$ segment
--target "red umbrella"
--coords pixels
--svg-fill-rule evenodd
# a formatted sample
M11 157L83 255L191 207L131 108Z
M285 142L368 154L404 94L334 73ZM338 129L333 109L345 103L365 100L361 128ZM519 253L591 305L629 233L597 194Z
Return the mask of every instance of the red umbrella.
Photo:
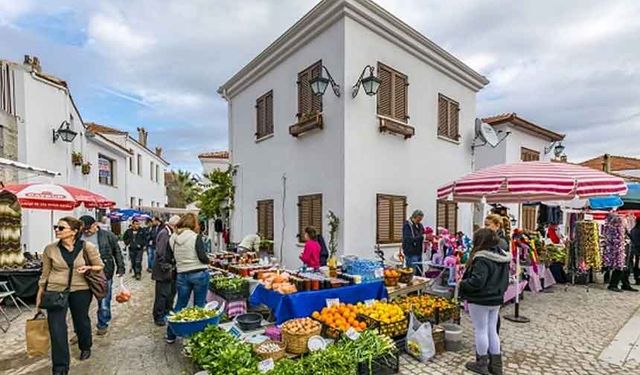
M494 166L467 175L438 189L437 195L439 199L444 199L453 194L453 200L463 202L478 202L485 198L487 203L508 203L533 202L547 200L570 200L574 198L584 198L609 195L624 195L628 191L624 180L601 171L568 163L552 162L521 162Z
M23 208L70 211L82 204L87 208L103 208L115 206L115 202L111 201L104 197L86 190L71 186L55 184L35 183L31 184L22 184L5 186L4 189L16 195L20 204Z

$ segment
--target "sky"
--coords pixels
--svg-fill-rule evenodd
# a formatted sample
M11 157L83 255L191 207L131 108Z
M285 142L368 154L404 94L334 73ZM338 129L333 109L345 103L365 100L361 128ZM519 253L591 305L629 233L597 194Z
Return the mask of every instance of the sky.
M0 58L20 62L25 54L38 55L45 72L67 81L84 120L112 126L136 134L135 128L142 125L149 130L150 146L161 145L173 168L201 172L197 153L227 149L227 125L226 102L216 94L217 88L265 48L316 4L318 0L100 0L0 0ZM552 0L522 1L496 0L377 0L378 3L489 79L491 83L478 94L478 117L513 112L539 125L567 134L565 154L573 161L580 161L606 152L618 155L640 156L640 146L635 136L640 133L640 1Z

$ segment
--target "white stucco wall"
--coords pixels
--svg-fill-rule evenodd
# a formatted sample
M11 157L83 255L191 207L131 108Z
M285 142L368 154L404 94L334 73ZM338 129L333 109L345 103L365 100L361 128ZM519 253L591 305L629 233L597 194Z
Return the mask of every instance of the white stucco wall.
M102 195L116 202L116 207L127 207L128 203L125 189L126 183L125 177L128 166L127 161L127 155L124 151L107 144L105 140L97 139L97 135L96 138L87 141L86 145L85 160L92 164L90 176L88 179L88 186L89 190ZM113 160L114 169L113 174L114 183L112 186L105 184L99 183L99 154Z
M407 196L407 216L417 207L425 212L424 225L436 227L436 191L438 187L471 171L471 146L476 109L475 93L372 31L347 17L346 26L346 85L350 86L355 83L362 69L367 65L377 66L378 61L386 64L408 76L408 104L409 124L415 127L415 136L407 140L395 135L379 133L376 115L376 97L368 97L362 90L356 98L346 97L345 130L345 206L344 229L345 237L344 248L347 253L372 256L376 240L376 193L387 193ZM437 107L439 92L460 102L460 132L462 136L459 144L437 138ZM471 205L459 204L458 229L468 233L471 229ZM393 245L389 251L395 251L399 246Z
M203 169L203 174L207 174L215 170L227 170L229 164L229 160L227 159L199 158Z
M323 193L323 211L334 210L338 216L343 217L343 121L344 115L342 101L347 94L343 92L342 98L337 98L329 87L323 98L324 129L308 133L296 138L289 134L289 126L296 122L297 104L297 74L320 59L339 82L344 75L342 62L344 58L344 22L339 20L317 37L295 52L245 90L232 98L229 105L231 162L239 166L235 177L236 191L236 206L232 216L232 241L239 242L243 236L257 232L256 200L274 199L274 231L277 256L281 242L283 246L283 262L288 266L299 266L298 256L300 249L297 245L298 217L297 196L318 193ZM256 98L273 89L274 121L274 136L259 142L255 143L256 121L255 108ZM283 176L286 176L286 197L284 215L286 225L283 236L281 232L283 227ZM327 231L326 218L323 218L323 233Z

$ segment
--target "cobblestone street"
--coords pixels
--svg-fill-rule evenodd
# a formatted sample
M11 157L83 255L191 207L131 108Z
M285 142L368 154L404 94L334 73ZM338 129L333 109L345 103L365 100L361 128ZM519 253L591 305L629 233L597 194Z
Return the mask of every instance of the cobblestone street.
M628 362L622 368L596 359L631 316L638 313L640 295L628 293L610 293L598 286L587 292L584 287L572 286L565 292L563 287L556 286L553 294L527 294L521 306L521 314L531 319L530 324L514 324L503 319L501 333L503 348L505 355L505 374L627 374L640 373L640 363ZM155 374L194 374L194 369L181 353L181 344L167 345L163 339L164 329L153 325L150 315L153 291L150 277L145 273L143 281L127 280L127 284L132 291L133 297L129 304L113 304L113 320L109 333L105 336L94 336L93 355L88 361L79 362L77 346L72 348L72 374ZM43 375L50 373L48 357L32 359L26 358L24 338L24 321L28 314L23 314L2 337L3 344L0 348L0 373L16 375L30 374ZM464 363L471 358L473 349L472 334L468 317L463 315L462 323L464 330L464 349L456 353L450 352L440 355L429 364L422 364L405 355L401 358L401 374L464 374ZM512 306L503 309L503 314L512 312ZM95 316L95 303L91 319Z

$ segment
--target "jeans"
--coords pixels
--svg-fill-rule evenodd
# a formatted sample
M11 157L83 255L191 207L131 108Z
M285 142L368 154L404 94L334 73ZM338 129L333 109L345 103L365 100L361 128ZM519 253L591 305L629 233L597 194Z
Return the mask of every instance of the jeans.
M187 307L192 294L193 292L193 305L195 306L204 307L206 303L206 297L208 289L209 279L209 274L207 270L202 271L186 273L178 273L176 280L177 300L173 311L178 312ZM167 339L176 339L175 335L169 327L167 327Z
M486 306L469 303L469 312L474 329L474 333L476 352L478 355L483 356L488 354L495 355L501 354L500 340L497 331L497 325L500 307L501 306Z
M57 310L47 310L47 315L51 344L51 349L52 367L54 371L68 371L70 362L67 321L66 322L67 309L61 309ZM69 293L68 301L73 323L74 330L78 338L78 345L80 350L90 350L92 346L92 341L91 322L89 316L89 309L93 296L89 290L81 290Z
M169 280L165 281L155 281L155 295L153 309L153 315L154 321L159 322L164 321L164 320L172 309L176 291L176 284L174 280Z
M149 246L147 249L147 269L152 271L155 260L155 251L156 251L155 247L153 247Z
M405 254L405 262L407 267L413 267L415 275L421 276L424 272L422 262L422 255L421 253L419 254ZM416 263L420 263L421 264L416 264Z
M142 266L143 248L131 248L130 246L129 250L129 254L131 263L131 266L136 276L141 275L142 270Z
M112 292L112 288L113 280L107 280L107 295L102 299L98 301L97 322L97 328L102 329L107 328L111 319L111 308Z

